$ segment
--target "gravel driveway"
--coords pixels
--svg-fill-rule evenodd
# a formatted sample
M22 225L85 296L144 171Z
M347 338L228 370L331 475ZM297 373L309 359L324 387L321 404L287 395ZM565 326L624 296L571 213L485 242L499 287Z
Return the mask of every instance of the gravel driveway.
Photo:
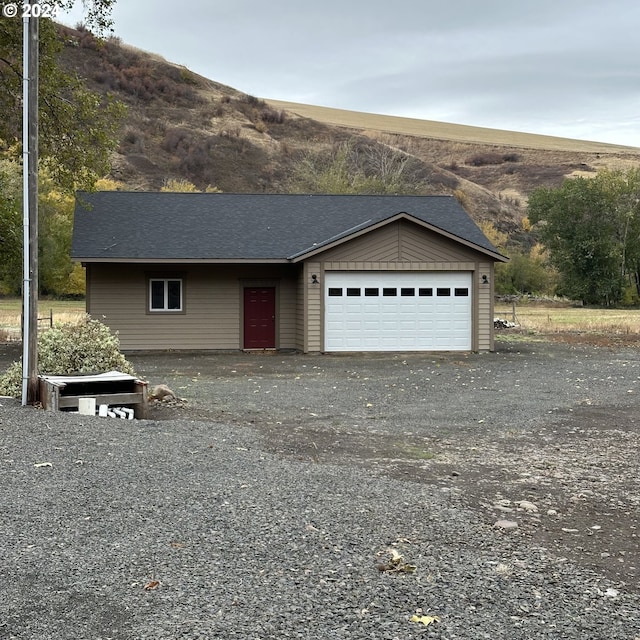
M639 472L640 352L637 347L602 347L504 339L494 354L258 355L153 354L130 357L140 374L152 384L166 383L185 401L157 405L146 421L124 421L39 411L0 399L1 461L0 543L3 559L0 637L26 639L375 638L640 640ZM0 369L14 357L15 348L0 347Z

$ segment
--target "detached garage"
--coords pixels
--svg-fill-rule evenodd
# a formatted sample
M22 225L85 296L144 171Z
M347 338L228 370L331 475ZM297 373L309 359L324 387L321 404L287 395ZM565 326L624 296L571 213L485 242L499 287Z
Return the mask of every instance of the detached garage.
M87 267L87 313L102 318L119 336L123 350L179 349L184 350L253 350L292 349L308 352L370 351L482 351L493 350L493 269L495 261L505 261L452 196L257 195L177 193L102 192L79 195L75 214L72 256Z

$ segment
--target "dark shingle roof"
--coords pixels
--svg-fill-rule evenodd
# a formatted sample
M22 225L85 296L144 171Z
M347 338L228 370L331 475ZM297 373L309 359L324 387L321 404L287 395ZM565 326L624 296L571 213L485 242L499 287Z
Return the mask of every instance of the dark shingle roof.
M405 213L484 251L496 254L496 250L454 198L449 196L297 195L142 192L99 192L79 195L80 202L76 206L71 257L82 260L250 260L279 260L290 259L397 215Z

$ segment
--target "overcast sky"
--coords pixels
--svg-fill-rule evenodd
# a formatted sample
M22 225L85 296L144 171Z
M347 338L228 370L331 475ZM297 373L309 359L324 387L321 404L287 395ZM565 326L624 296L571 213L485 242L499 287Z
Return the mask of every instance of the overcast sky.
M640 1L634 0L267 0L117 0L113 13L115 34L126 43L160 55L209 78L255 96L360 111L630 145L640 147ZM75 11L57 18L73 27L81 18L80 2Z

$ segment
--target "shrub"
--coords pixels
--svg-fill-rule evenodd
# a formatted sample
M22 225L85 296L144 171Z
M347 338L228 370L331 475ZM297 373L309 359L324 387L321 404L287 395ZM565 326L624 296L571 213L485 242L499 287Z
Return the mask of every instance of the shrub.
M267 104L262 100L254 96L247 94L243 94L240 99L240 102L250 105L254 107L263 107Z
M180 71L180 79L183 83L197 86L199 83L197 77L189 70L183 67Z
M41 333L38 340L38 370L40 374L53 375L67 375L87 373L102 373L113 370L134 375L134 368L119 351L119 338L110 332L107 326L88 316L78 323L66 323L57 325ZM22 361L15 361L0 379L0 394L20 398L22 391Z
M170 153L175 151L179 148L184 148L188 149L190 146L190 140L191 136L189 131L186 129L174 127L166 131L164 138L160 145L162 149Z
M267 131L267 126L262 120L258 120L255 124L254 126L255 130L261 133L266 133Z
M503 163L504 159L502 155L498 153L490 152L483 152L475 155L467 159L466 163L469 165L478 167L482 166L491 165L498 165Z
M268 123L279 124L283 124L286 119L286 115L285 111L275 109L265 105L260 112L259 116L263 122Z

